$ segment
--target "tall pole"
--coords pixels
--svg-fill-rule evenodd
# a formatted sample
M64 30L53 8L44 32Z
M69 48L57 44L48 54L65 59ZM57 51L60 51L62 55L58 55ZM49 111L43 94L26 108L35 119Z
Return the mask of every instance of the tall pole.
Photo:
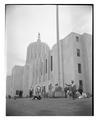
M57 47L58 59L58 83L60 87L60 50L59 37L59 24L58 11L58 5L56 5L56 20L57 32Z

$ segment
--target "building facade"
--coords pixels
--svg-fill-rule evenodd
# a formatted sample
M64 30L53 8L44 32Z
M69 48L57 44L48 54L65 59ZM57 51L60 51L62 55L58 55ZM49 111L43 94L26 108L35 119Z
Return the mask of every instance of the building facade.
M91 35L87 34L86 33L81 35L76 33L72 33L63 39L61 40L60 41L61 54L60 52L61 58L60 62L61 68L61 75L60 86L64 87L66 82L67 83L70 84L71 80L74 80L77 87L78 89L80 85L81 86L83 87L83 91L86 92L93 94L92 93L92 39ZM52 52L53 60L53 74L52 81L55 83L53 84L58 83L58 71L57 61L58 63L57 55L58 57L57 50L57 45L58 44L54 45L51 52Z
M17 90L22 90L23 92L23 96L25 96L29 95L30 90L33 90L34 94L36 93L36 89L39 87L43 93L43 94L46 93L51 94L51 92L55 90L56 85L58 85L62 87L63 90L65 86L65 83L70 84L71 80L74 80L76 84L78 90L79 86L81 86L83 87L83 91L88 93L92 94L92 39L91 35L87 34L86 33L81 35L76 33L70 33L68 36L63 39L59 41L60 48L60 59L58 60L58 46L56 43L50 51L50 49L46 43L41 42L39 33L37 42L32 43L28 46L27 51L26 63L25 64L23 67L19 66L15 66L12 71L12 75L9 77L12 79L7 79L7 95L9 94L13 96L15 96L17 92ZM58 62L60 63L59 69L58 67ZM60 71L58 74L58 68ZM11 84L9 86L9 80Z

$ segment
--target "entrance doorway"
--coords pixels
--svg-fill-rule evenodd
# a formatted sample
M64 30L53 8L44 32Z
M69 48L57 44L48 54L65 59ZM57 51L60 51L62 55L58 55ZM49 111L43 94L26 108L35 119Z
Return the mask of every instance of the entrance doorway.
M37 95L41 95L41 87L40 86L36 86L35 91L36 96Z

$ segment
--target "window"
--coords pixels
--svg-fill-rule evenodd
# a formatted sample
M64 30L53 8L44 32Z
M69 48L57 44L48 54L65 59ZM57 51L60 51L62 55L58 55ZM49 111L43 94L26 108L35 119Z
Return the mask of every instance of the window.
M77 56L80 57L80 49L77 49Z
M79 85L82 86L83 86L83 81L81 80L79 80Z
M46 60L46 74L47 72L47 58Z
M79 42L79 38L80 37L76 36L76 41Z
M42 77L43 64L43 62L41 60L40 67L40 73Z
M78 63L78 73L81 73L81 65L82 64Z
M51 55L51 72L53 69L53 57Z
M83 91L83 81L81 80L79 80L79 89L82 89Z

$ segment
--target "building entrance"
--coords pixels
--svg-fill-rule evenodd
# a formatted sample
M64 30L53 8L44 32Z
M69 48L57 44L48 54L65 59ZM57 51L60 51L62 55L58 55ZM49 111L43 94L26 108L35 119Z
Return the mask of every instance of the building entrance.
M36 86L35 91L36 96L37 95L41 95L41 87L40 86Z

